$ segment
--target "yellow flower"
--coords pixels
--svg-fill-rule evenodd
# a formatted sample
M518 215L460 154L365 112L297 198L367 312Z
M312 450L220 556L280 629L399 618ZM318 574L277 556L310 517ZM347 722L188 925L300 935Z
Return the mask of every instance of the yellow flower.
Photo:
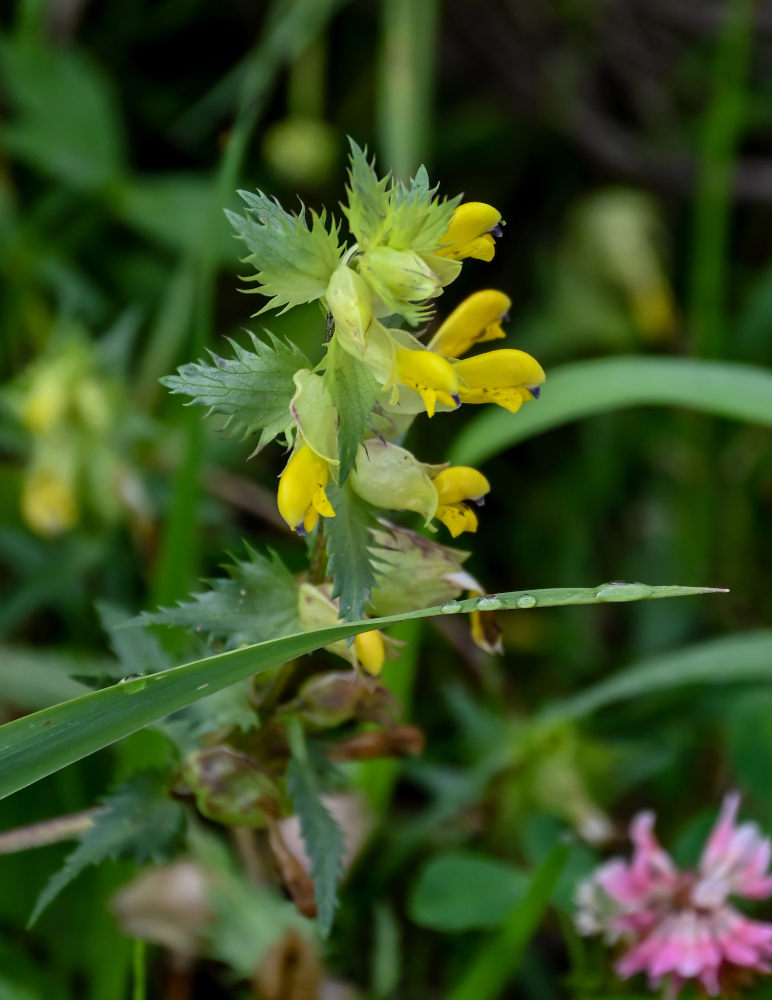
M386 653L383 635L379 630L372 630L356 635L354 641L354 646L359 663L366 672L374 677L380 675L385 659Z
M482 290L467 297L443 322L428 345L428 349L447 357L458 358L476 344L505 337L501 324L511 306L511 300L502 292L495 290Z
M24 477L21 501L22 514L27 523L37 534L50 537L58 535L74 527L78 517L78 505L70 476L55 468L42 465L36 465L27 470Z
M326 517L336 517L325 491L329 475L328 464L317 456L308 445L303 444L292 455L280 478L277 499L280 514L289 525L300 534L312 531L316 525L320 515Z
M398 380L421 395L429 418L434 415L437 401L451 407L458 406L458 379L453 367L446 359L431 351L420 350L398 349L395 356Z
M465 501L480 503L482 499L490 490L490 485L486 478L476 469L464 466L453 466L441 471L433 480L438 496L438 505L435 515L449 530L454 538L465 531L476 532L478 523L477 517Z
M458 393L461 403L480 403L493 402L515 413L524 402L539 397L539 387L546 377L544 371L536 360L525 352L512 349L502 349L489 352L456 362L453 366L460 383Z
M488 261L493 259L495 252L494 236L502 235L499 226L501 215L493 206L478 202L468 202L460 205L454 212L447 230L439 242L444 245L435 251L435 255L458 260L470 257Z

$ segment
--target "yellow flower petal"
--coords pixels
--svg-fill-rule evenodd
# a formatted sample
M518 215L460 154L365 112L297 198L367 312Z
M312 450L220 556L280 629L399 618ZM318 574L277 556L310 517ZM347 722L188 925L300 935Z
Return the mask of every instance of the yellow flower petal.
M447 357L458 358L476 344L505 337L500 323L511 307L511 300L502 292L493 289L476 292L465 299L443 322L428 345L428 349Z
M438 494L438 501L440 505L455 504L467 500L478 500L487 494L490 490L490 484L484 475L472 467L460 466L453 466L440 472L434 477L433 482Z
M454 538L466 531L471 532L476 532L478 524L477 515L463 503L438 505L436 516L448 529Z
M474 357L455 362L453 366L460 381L467 389L488 388L510 388L515 386L536 387L545 381L546 376L542 368L534 358L522 351L511 349L501 349L487 352Z
M494 240L490 233L501 221L501 214L492 206L478 202L469 202L460 205L455 211L451 219L450 225L440 241L441 247L435 251L435 255L458 260L471 256L486 260L491 260L495 252Z
M373 630L356 635L354 645L359 662L366 672L376 677L381 673L385 657L385 644L381 632L377 630Z
M431 351L419 350L399 349L396 353L397 376L402 383L420 394L426 407L427 413L430 417L434 415L437 399L446 405L457 406L458 379L452 365L446 359Z
M308 445L303 444L292 455L280 478L277 499L280 514L293 530L309 532L315 527L319 516L334 517L335 513L329 502L324 488L328 480L329 472L327 463L317 456Z
M526 389L521 387L501 388L497 387L491 388L484 387L476 389L468 389L460 388L459 397L462 403L475 404L493 403L499 405L513 413L517 412L525 401L533 399L533 394Z

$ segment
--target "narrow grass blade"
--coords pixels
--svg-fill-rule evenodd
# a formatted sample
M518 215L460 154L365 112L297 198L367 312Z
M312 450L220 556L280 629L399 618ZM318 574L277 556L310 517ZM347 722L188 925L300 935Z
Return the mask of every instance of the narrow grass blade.
M323 646L375 628L387 627L397 622L450 613L468 613L481 607L499 610L663 598L706 593L706 588L669 586L655 587L642 584L605 584L595 588L555 589L512 592L455 602L403 614L348 623L289 636L226 652L90 693L0 726L0 799L61 768L120 739L166 715L253 674L270 669Z
M561 702L553 703L547 712L551 716L579 718L616 703L671 689L693 685L722 684L772 680L772 630L761 630L709 641L639 663Z
M448 996L448 1000L496 1000L519 966L525 949L535 933L546 910L552 893L568 856L568 846L560 843L548 856L537 871L524 898L512 911L500 930L485 943L478 952L465 975Z
M487 409L467 425L452 445L450 460L458 464L477 464L507 449L516 443L556 427L591 416L634 406L657 405L686 408L717 416L772 426L772 373L755 367L731 363L674 358L624 357L571 363L549 372L541 399L527 404L515 415L495 407Z

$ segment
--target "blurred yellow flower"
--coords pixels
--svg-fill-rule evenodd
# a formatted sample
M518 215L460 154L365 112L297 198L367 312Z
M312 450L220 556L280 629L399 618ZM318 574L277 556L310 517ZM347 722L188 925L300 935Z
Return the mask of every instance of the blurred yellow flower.
M44 536L53 536L61 534L74 526L78 518L78 507L71 477L48 465L34 465L26 471L23 482L21 501L21 508L24 519L33 531Z

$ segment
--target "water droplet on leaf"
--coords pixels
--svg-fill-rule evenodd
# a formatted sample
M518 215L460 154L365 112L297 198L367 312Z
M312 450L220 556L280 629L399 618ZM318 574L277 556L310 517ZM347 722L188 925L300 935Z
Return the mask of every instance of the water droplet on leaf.
M536 599L533 595L528 594L524 594L517 598L516 605L518 608L525 609L533 607L537 604Z
M501 599L495 596L488 596L479 599L477 602L477 609L481 611L491 611L502 607L502 603Z

